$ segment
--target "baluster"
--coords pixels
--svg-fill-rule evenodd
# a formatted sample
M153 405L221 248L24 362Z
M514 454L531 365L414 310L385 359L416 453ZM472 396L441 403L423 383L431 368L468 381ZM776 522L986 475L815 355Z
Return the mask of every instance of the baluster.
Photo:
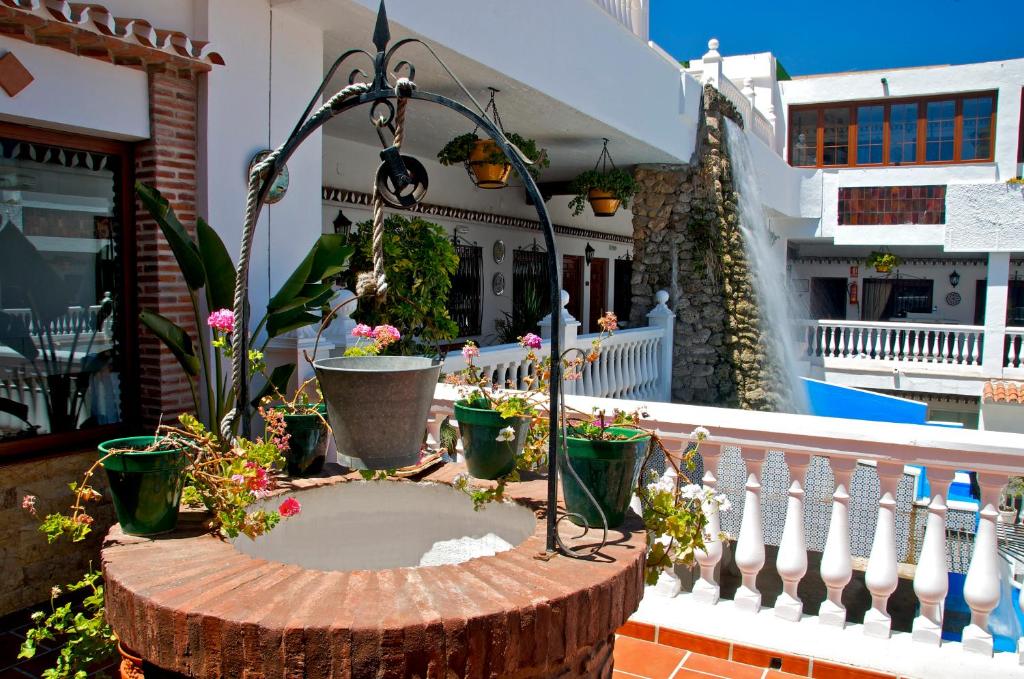
M993 655L993 638L988 629L989 616L999 602L1000 588L996 531L996 520L998 516L995 505L1002 487L1006 481L1005 475L979 472L977 476L981 492L981 507L974 547L964 586L964 597L971 610L971 623L963 629L962 638L963 647L967 651L989 655Z
M441 439L440 434L441 424L446 417L453 412L447 406L433 405L430 410L430 414L427 427L427 443L428 447L439 448Z
M692 593L696 601L715 605L720 599L720 588L715 578L715 570L723 555L723 545L719 537L721 530L721 516L716 502L704 507L708 522L704 539L705 550L695 552L695 559L699 566L700 576L693 586ZM722 447L706 440L700 447L704 470L703 485L713 489L717 489L717 480L716 476Z
M905 330L901 330L899 334L899 339L900 349L897 357L901 360L907 358L910 352L911 342L911 336L910 331Z
M848 357L851 352L851 346L853 343L853 329L844 327L842 330L842 353L843 357Z
M819 623L843 628L846 623L846 609L842 602L842 593L852 576L852 563L849 524L849 493L850 481L857 464L855 460L847 458L833 458L829 460L835 484L830 522L820 568L820 572L827 589L827 598L821 605L819 612Z
M868 356L869 358L874 359L879 358L879 341L881 334L881 330L876 328L870 331L870 352Z
M810 458L807 454L792 454L786 453L786 461L790 471L790 483L787 510L782 537L777 556L776 568L783 581L783 592L778 598L775 604L775 615L783 619L795 622L800 621L803 611L803 605L798 595L798 584L807 572L807 551L804 526L804 489L801 483L805 481Z
M980 365L981 351L981 345L982 333L973 333L973 342L971 350L971 365Z
M861 345L858 354L860 358L864 359L868 358L871 334L871 328L861 328L859 332L860 333Z
M898 585L897 558L895 528L896 495L898 484L903 472L903 465L898 463L878 461L877 468L880 484L880 496L875 533L865 577L865 583L872 596L872 608L866 612L864 622L864 633L869 636L880 638L889 638L891 630L891 618L887 611L887 601Z
M1014 335L1008 333L1006 336L1007 341L1006 354L1004 358L1004 367L1015 367L1013 358L1015 339Z
M912 640L937 646L941 645L942 624L944 611L944 602L948 589L948 578L946 544L946 516L947 510L944 497L956 471L929 466L927 474L932 487L933 497L929 506L923 544L913 583L915 592L920 602L920 611L913 623Z
M938 331L929 331L927 334L927 339L926 343L927 347L926 354L926 359L930 362L934 362L936 357L935 347L938 340Z
M947 331L945 334L945 341L946 347L943 353L943 361L949 363L955 363L955 345L956 331Z
M757 588L756 579L765 562L765 553L760 502L760 493L761 489L760 476L766 453L764 449L752 449L745 447L742 451L742 457L746 464L747 476L744 507L740 531L736 545L735 561L742 575L742 583L734 596L734 601L737 608L755 614L761 607L761 594Z
M926 361L928 356L926 348L928 340L928 331L922 330L915 330L918 348L916 359L920 361Z

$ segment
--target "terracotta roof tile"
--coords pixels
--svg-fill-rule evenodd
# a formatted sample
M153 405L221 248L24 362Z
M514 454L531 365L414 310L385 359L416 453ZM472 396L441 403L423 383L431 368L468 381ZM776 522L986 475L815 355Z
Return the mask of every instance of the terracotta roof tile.
M984 385L983 392L983 402L988 403L1003 403L1024 405L1024 382L1005 380L991 380Z
M72 2L65 0L0 0L0 33L11 37L108 60L114 63L136 66L164 63L179 69L193 71L207 71L214 65L223 65L224 61L220 54L211 50L207 42L192 39L182 32L161 29L142 19L114 16L103 4Z

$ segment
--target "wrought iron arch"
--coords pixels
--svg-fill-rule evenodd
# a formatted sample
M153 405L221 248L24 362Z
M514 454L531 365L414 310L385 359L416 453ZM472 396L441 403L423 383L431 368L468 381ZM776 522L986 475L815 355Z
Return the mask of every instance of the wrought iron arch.
M368 104L372 120L384 144L383 128L395 132L396 103L402 99L427 102L443 106L461 115L487 134L500 148L516 172L537 212L548 253L547 263L551 308L556 331L551 336L551 372L549 400L549 427L546 552L553 555L558 547L568 556L591 557L602 548L607 538L607 521L599 546L579 553L564 545L558 534L558 523L569 515L557 516L557 496L559 465L559 437L557 433L561 403L559 388L562 376L561 339L555 314L561 309L558 275L558 254L553 226L540 191L520 150L509 141L499 126L488 119L480 105L451 70L428 44L415 38L401 39L389 48L391 36L384 1L380 1L373 39L376 55L361 49L347 50L334 61L287 140L252 168L236 280L234 312L241 328L248 328L248 275L251 246L256 224L274 180L297 149L316 131L336 116ZM444 95L418 90L413 82L415 67L408 61L399 61L389 73L390 63L400 48L413 44L422 45L459 87L476 109ZM235 406L220 425L226 436L239 416L243 433L249 436L251 428L249 399L247 331L232 334L232 377L237 396ZM368 76L357 68L350 73L348 85L336 93L315 111L316 104L343 63L357 54L372 60L374 71L369 83L358 80ZM396 165L382 153L384 160L378 173L387 172L393 177L405 169L401 161ZM590 529L584 520L582 537ZM591 498L604 520L604 515L596 501ZM570 464L568 470L576 476Z

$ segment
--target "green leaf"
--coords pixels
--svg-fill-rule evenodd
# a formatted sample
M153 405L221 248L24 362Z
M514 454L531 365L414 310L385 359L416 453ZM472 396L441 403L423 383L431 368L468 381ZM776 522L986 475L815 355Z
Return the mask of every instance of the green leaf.
M28 405L21 403L0 396L0 412L6 413L18 419L28 423Z
M200 373L200 362L194 348L193 343L186 331L165 317L155 312L144 310L139 313L139 320L156 335L173 354L187 374L193 377L198 377Z
M0 343L9 347L27 360L32 362L38 355L38 350L29 332L29 328L19 316L0 311Z
M197 221L197 237L198 247L207 279L206 290L210 311L233 308L234 291L236 278L235 271L235 266L223 242L215 230L200 217Z
M160 227L175 257L185 282L191 290L198 290L206 284L206 274L199 249L177 217L169 203L156 189L141 182L136 182L136 190L142 203Z
M269 338L273 338L288 332L320 321L320 316L309 313L303 308L298 308L269 314L267 320L266 330Z
M296 368L296 364L285 364L274 368L267 381L254 398L251 404L255 409L266 396L272 396L276 393L287 394L288 385Z
M355 248L345 244L345 236L337 234L323 234L314 244L306 256L268 303L268 312L273 313L294 305L295 298L301 295L307 285L320 283L339 274L346 269L348 261Z

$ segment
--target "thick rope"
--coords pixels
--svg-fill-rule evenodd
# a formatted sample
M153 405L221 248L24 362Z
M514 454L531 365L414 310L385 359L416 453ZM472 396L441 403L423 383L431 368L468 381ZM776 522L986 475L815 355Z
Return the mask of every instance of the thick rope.
M252 243L257 219L262 206L258 204L258 196L263 174L271 169L289 141L270 153L252 168L249 179L245 218L243 225L233 304L233 310L238 332L233 332L231 337L232 357L232 382L236 394L240 394L242 383L246 378L244 373L247 356L242 355L243 334L249 330L242 327L248 290L248 277ZM320 126L323 122L342 101L370 90L370 85L365 83L355 83L344 88L332 97L306 121L296 136L302 136L308 129ZM230 412L226 414L220 424L221 437L226 441L232 438L234 424L240 414L237 402Z

